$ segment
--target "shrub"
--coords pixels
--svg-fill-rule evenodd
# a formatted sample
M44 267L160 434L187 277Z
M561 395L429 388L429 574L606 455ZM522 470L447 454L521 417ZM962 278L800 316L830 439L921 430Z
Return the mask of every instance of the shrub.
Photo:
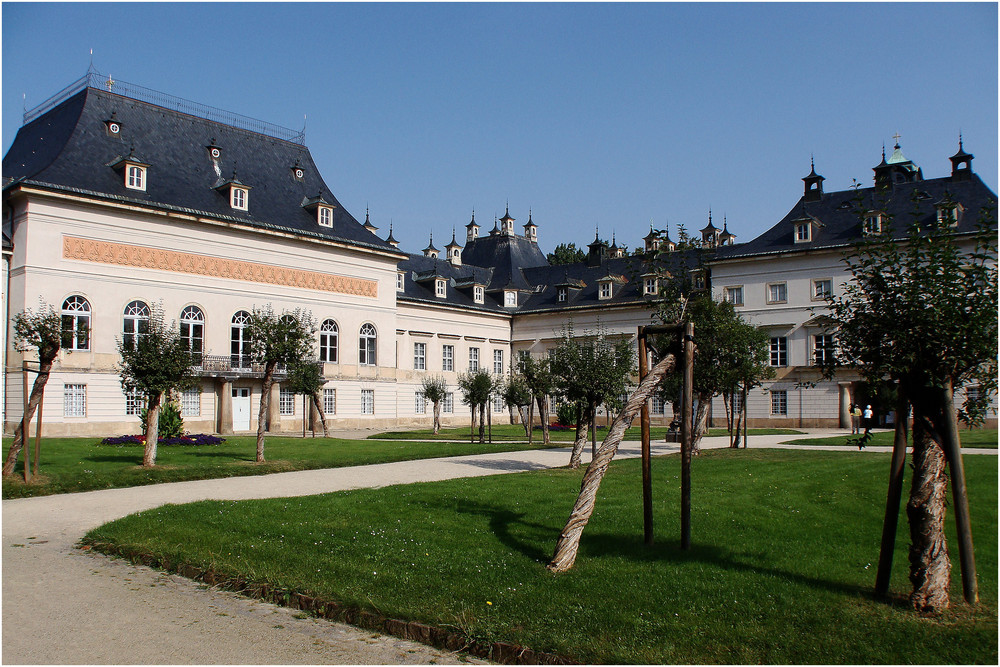
M556 420L559 425L566 426L573 426L576 424L577 414L577 407L576 403L567 402L563 402L558 405L556 413Z
M160 411L157 430L159 442L166 438L172 438L184 436L183 419L176 401L172 400L167 400L163 405ZM140 413L141 425L145 433L148 410L144 407Z

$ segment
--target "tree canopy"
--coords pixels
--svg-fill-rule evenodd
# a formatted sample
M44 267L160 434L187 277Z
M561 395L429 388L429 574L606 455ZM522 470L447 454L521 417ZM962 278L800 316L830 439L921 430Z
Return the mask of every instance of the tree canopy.
M581 249L577 248L574 242L558 244L552 253L547 254L547 259L550 265L558 265L571 264L583 261L586 257L586 253Z

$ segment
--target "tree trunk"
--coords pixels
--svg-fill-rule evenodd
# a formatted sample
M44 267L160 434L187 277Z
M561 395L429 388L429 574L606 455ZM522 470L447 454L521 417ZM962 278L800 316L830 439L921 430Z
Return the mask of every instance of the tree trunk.
M329 437L329 433L324 410L323 411L322 402L319 397L318 393L312 393L311 396L312 403L319 415L324 437Z
M585 410L582 405L577 403L575 439L570 460L569 467L575 469L579 467L581 463L583 449L587 440L589 420Z
M748 444L748 413L747 398L748 390L746 385L744 384L741 390L741 413L743 424L743 440L742 444L743 448L747 448Z
M161 392L153 392L148 396L146 413L145 440L143 460L142 466L147 468L155 466L157 452L158 438L158 424L159 414L163 393Z
M28 411L28 421L29 423L42 399L44 388L48 380L53 362L55 357L40 359L39 368L29 396ZM27 436L21 432L26 420L22 419L16 428L13 441L8 452L2 471L4 476L12 476L19 453L24 449L25 453L24 460L25 466L28 467L28 458L27 449L23 447Z
M940 436L926 412L926 405L920 405L914 400L913 447L913 476L910 496L906 509L909 522L911 542L909 554L910 571L909 577L913 587L910 599L913 608L921 612L934 612L949 607L950 563L944 531L947 492L946 459L940 440Z
M515 410L513 405L508 405L509 417L509 422L512 426L516 423L515 416Z
M265 372L262 384L262 392L258 420L258 424L256 446L256 462L261 463L265 461L264 448L264 442L267 416L270 402L271 387L273 383L273 377L276 366L276 362L268 362L265 367Z
M543 394L535 397L539 407L539 414L542 424L543 444L550 445L549 421L547 399Z
M440 417L441 403L439 400L433 402L433 432L435 435L439 434L440 426Z
M532 444L533 440L533 428L534 406L534 402L530 401L527 407L528 419L526 429L528 440L528 445Z
M692 438L692 454L696 455L700 453L700 442L707 431L707 422L711 404L712 394L698 393L698 408L694 417L694 422Z
M480 444L485 443L485 433L486 411L486 404L482 402L479 406L479 440Z
M592 452L592 461L596 458L597 454L596 436L597 432L597 424L596 419L597 403L592 401L589 407L590 415L591 436Z
M742 404L742 402L739 410L736 410L735 401L736 394L734 391L733 398L733 417L734 425L731 443L731 448L739 448L741 443L741 431L743 424L743 420L744 414Z
M525 406L517 406L518 414L525 432L525 436L530 439L530 418L526 415L528 414L524 407Z
M583 530L587 524L594 508L597 492L604 475L628 427L664 376L675 368L676 362L674 355L667 355L651 369L627 402L625 407L612 424L598 452L597 458L592 462L584 475L580 492L567 522L558 539L553 558L547 567L551 572L567 572L574 564Z

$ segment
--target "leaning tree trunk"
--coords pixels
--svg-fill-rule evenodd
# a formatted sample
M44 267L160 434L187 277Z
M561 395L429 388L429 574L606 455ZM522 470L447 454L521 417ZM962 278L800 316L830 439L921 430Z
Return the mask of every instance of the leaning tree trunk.
M40 359L39 368L29 396L28 411L28 419L19 421L15 431L13 440L2 470L4 476L12 475L19 454L23 448L26 438L22 431L24 423L31 420L42 399L44 388L49 378L54 357ZM27 466L28 456L25 452L25 465Z
M527 431L528 443L529 445L533 443L533 430L534 408L534 404L533 400L530 400L527 407L527 414L528 416L526 430Z
M530 427L531 429L530 421L530 417L526 416L529 414L525 409L525 406L517 406L518 415L521 421L522 426L525 432L525 436L529 438L530 442Z
M588 522L594 508L597 492L604 475L627 429L646 401L652 394L663 377L676 367L676 357L670 354L656 364L641 382L609 429L608 433L599 450L597 456L588 468L583 478L580 492L567 522L558 539L553 558L547 567L551 572L567 572L574 564L583 530Z
M146 413L145 438L143 461L142 466L147 468L155 466L157 452L158 438L158 425L159 415L163 392L152 392L148 397Z
M539 415L541 419L542 432L543 436L543 444L547 445L550 444L549 419L547 401L546 397L543 394L535 397L539 407Z
M433 431L434 435L439 434L440 428L440 418L441 404L440 400L433 402Z
M946 458L941 443L941 436L928 413L927 405L914 400L912 404L914 412L912 435L913 445L913 476L910 496L906 509L909 522L911 543L909 554L910 571L909 576L913 588L910 598L912 606L919 612L933 612L949 607L950 563L944 530L947 492Z
M317 393L312 393L311 396L312 403L318 413L323 431L323 437L329 437L329 433L325 413L322 406L322 402Z
M569 467L575 469L579 467L581 463L583 450L587 440L590 418L587 411L578 402L576 415L577 419L575 434L575 439L570 460Z
M267 416L270 402L271 387L273 383L273 377L276 366L276 362L268 362L265 367L265 372L262 385L262 391L258 419L257 439L256 444L257 451L256 456L256 462L261 463L265 461L264 448L264 442Z
M692 455L696 455L700 453L700 442L707 431L707 422L711 404L712 394L698 393L698 408L694 417L694 422L691 447Z

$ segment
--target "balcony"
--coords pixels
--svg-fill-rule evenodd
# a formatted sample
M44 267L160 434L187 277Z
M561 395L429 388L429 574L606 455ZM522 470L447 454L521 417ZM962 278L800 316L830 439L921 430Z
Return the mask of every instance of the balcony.
M222 355L192 354L192 371L196 376L205 377L240 378L263 378L264 372L264 364L253 361L246 355ZM279 364L274 375L275 380L285 379L287 372L284 365Z

